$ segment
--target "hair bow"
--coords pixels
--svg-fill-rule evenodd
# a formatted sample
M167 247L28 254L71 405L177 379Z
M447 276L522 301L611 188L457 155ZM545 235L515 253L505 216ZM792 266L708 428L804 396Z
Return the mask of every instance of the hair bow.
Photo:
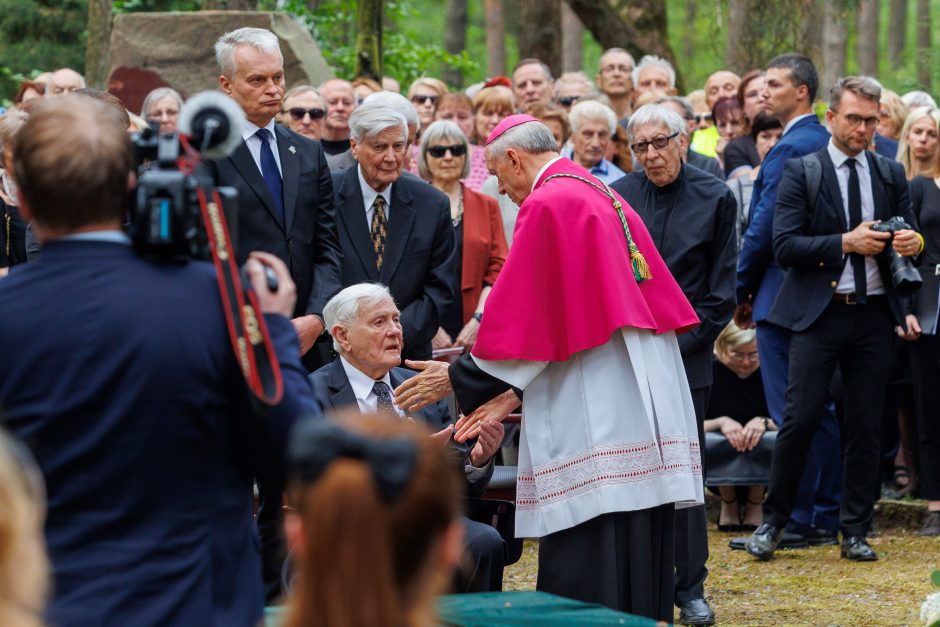
M342 458L358 459L369 465L380 493L386 502L393 502L408 485L417 462L417 448L414 442L407 438L385 439L374 438L350 431L332 421L320 419L306 419L298 422L289 447L289 461L292 474L304 483L314 483L335 459Z

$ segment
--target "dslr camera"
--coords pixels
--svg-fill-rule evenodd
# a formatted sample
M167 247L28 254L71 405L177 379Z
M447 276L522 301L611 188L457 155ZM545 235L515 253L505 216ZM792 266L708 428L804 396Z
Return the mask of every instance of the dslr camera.
M891 239L889 239L883 253L889 257L893 283L899 295L904 296L910 295L922 286L922 277L909 258L899 255L891 245L895 232L907 229L914 229L901 216L894 216L889 219L875 223L870 227L873 231L891 234Z

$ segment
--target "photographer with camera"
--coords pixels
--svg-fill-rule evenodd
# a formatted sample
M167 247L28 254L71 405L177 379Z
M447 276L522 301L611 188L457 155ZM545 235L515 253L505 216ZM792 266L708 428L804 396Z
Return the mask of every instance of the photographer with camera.
M162 263L142 259L121 230L134 180L132 146L123 123L111 107L86 96L69 95L47 100L34 109L13 147L20 208L43 244L43 257L0 282L0 342L4 357L4 375L0 379L1 424L30 447L48 486L48 515L44 533L56 580L47 622L59 625L255 625L262 619L263 603L259 545L252 517L251 484L253 475L283 481L287 435L297 414L318 412L300 362L297 336L290 322L297 292L285 265L273 255L253 253L246 268L262 318L253 317L252 337L269 332L274 351L270 354L283 383L280 401L257 413L230 336L216 271L206 262ZM272 270L279 286L272 292L265 268Z
M879 121L880 84L868 77L844 77L832 87L827 118L833 134L826 148L786 163L774 211L774 252L778 263L788 271L767 320L792 331L785 417L774 448L769 494L764 506L764 522L746 542L747 551L761 560L771 559L794 505L810 443L819 425L835 367L840 366L845 393L843 430L843 499L840 511L841 557L859 562L879 559L865 538L871 528L878 475L882 408L889 371L887 360L896 324L907 334L916 331L907 324L898 293L904 289L903 278L893 276L891 253L910 258L923 250L923 239L915 230L907 182L901 165L867 150Z

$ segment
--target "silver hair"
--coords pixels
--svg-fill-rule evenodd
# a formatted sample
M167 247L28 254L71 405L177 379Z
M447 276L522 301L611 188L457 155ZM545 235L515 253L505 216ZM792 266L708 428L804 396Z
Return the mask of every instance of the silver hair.
M535 121L521 124L506 131L491 143L487 144L486 149L493 158L502 158L510 148L530 154L539 154L558 151L558 145L551 131L543 123Z
M933 97L925 91L916 90L905 93L900 99L909 110L912 110L919 107L926 106L933 108L937 108L937 104Z
M641 107L631 115L627 127L628 140L632 146L635 141L635 136L638 129L650 125L662 125L668 129L669 134L678 133L682 135L688 135L688 128L686 122L673 110L662 105L654 104L649 104Z
M348 122L351 138L360 142L387 129L396 127L401 128L405 142L408 138L407 119L399 112L385 104L370 102L364 103L355 109L349 118Z
M655 55L645 55L635 67L632 73L632 77L634 86L638 85L640 73L643 68L653 66L658 66L665 70L669 78L670 87L675 87L676 74L674 69L670 62L662 58Z
M343 289L327 302L323 310L324 323L327 331L332 335L332 329L337 325L348 327L356 323L360 309L374 306L386 299L394 301L389 289L384 284L374 283L359 283ZM334 336L333 341L333 347L338 353L341 349L338 341Z
M598 70L600 72L601 62L606 55L613 53L620 53L625 54L629 58L629 62L631 66L635 66L636 64L634 57L626 50L622 48L618 47L614 47L604 50L600 56L598 62Z
M862 98L879 103L880 103L882 88L881 84L874 78L866 76L848 76L838 78L831 88L828 106L832 111L837 111L841 103L842 97L847 90Z
M610 135L613 135L616 130L617 119L615 114L611 108L597 101L587 100L580 101L574 105L568 115L573 134L579 130L582 121L591 120L601 120L607 123Z
M587 90L585 97L590 97L597 98L599 94L593 82L581 71L565 72L555 81L554 93L557 100L560 90L566 85L573 84L578 85L578 84L586 86Z
M323 100L316 88L310 85L304 84L297 85L289 89L285 94L283 98L283 102L286 102L289 98L306 93L313 93L318 99Z
M398 93L388 91L372 92L363 100L363 104L370 103L375 103L380 105L384 105L393 109L403 115L408 125L414 125L418 132L422 129L418 113L414 105L405 97Z
M214 48L220 74L230 78L234 76L236 69L235 53L239 46L250 46L267 53L275 53L283 59L277 36L272 32L266 29L250 27L244 27L224 34L216 42Z
M177 105L181 108L183 104L183 100L180 94L175 90L169 87L161 87L153 90L147 95L143 103L140 115L143 119L148 119L151 107L161 100L167 97L171 97L176 101Z
M674 103L684 111L683 117L687 120L691 120L695 119L695 113L693 105L687 98L679 96L667 96L660 99L656 104Z
M434 143L446 140L462 144L467 148L465 155L464 164L459 178L466 178L470 172L470 149L468 141L465 135L457 124L449 120L438 120L429 125L422 135L420 141L420 147L418 153L418 169L420 177L425 180L430 180L431 176L427 163L427 149Z

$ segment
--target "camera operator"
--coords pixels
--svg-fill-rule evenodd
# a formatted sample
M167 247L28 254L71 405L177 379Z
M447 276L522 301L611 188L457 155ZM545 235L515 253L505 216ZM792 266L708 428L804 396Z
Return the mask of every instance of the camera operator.
M85 96L69 95L49 100L35 108L14 146L14 165L21 211L32 222L45 251L40 259L0 282L0 342L5 360L0 385L2 424L31 448L49 487L46 538L55 578L48 622L59 625L255 625L262 619L263 603L259 548L252 517L251 484L253 475L283 480L283 453L295 415L318 412L300 362L297 336L290 322L297 291L284 264L274 256L256 252L246 268L275 348L284 384L283 399L260 416L252 410L252 400L231 344L214 268L206 262L154 263L138 258L121 228L133 182L133 150L124 125L111 107ZM263 265L273 269L279 285L274 293L268 289Z
M827 118L833 134L827 146L812 154L786 162L775 205L773 244L777 262L788 271L767 320L792 331L785 416L773 454L770 489L764 508L765 521L747 541L746 550L761 560L771 558L794 505L810 443L821 421L834 369L840 365L845 393L845 414L843 422L843 499L840 511L842 539L841 557L856 561L871 561L879 558L865 539L871 527L878 474L882 408L889 371L888 361L895 324L906 334L917 329L908 329L891 269L890 249L902 256L914 256L923 249L923 239L910 227L890 233L873 225L896 224L895 215L914 226L908 187L902 166L867 150L879 120L881 85L867 77L844 77L832 87Z

